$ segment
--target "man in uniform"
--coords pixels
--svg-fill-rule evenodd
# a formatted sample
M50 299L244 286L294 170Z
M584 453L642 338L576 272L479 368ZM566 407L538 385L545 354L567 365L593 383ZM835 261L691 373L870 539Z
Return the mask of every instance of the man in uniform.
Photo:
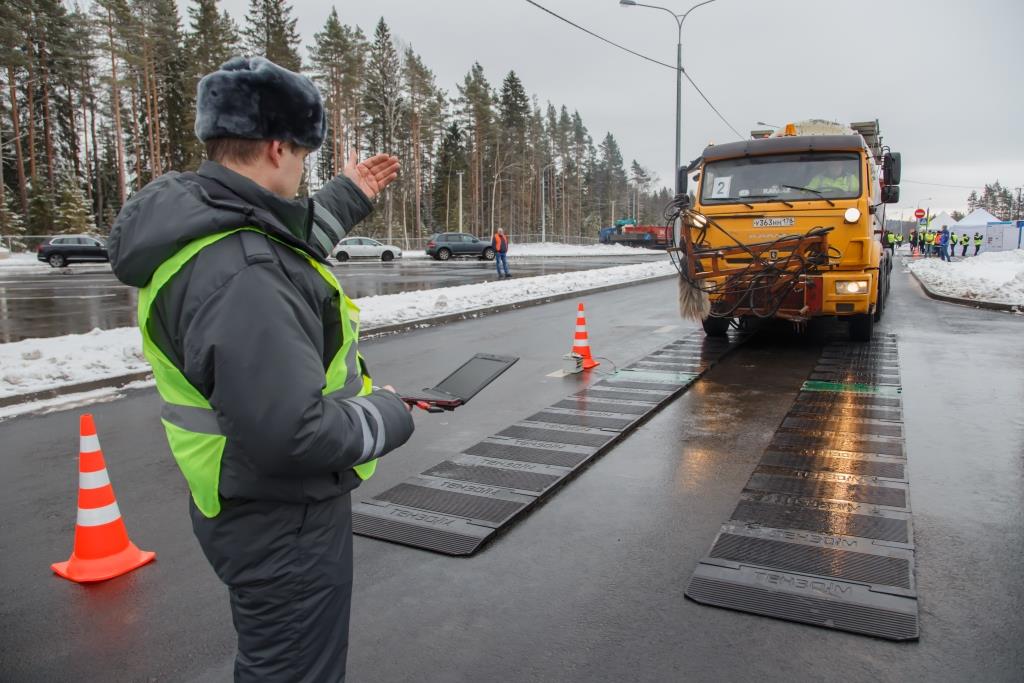
M977 256L982 245L983 241L983 237L979 232L975 232L973 239L975 250L973 255Z
M824 169L807 183L806 188L826 193L833 192L846 195L857 192L859 187L859 180L857 174L851 171L851 167L855 170L854 162L840 159L833 159L826 162Z
M958 234L951 230L949 238L949 257L955 256L955 249L959 239Z
M969 245L970 239L966 231L960 235L960 243L962 247L962 257L966 257L966 253Z
M322 97L312 82L265 59L235 57L199 82L195 130L209 157L195 173L165 173L130 199L119 215L109 241L110 261L119 280L139 288L139 326L164 406L161 417L171 451L189 486L192 526L203 552L227 588L238 644L233 677L238 681L337 681L344 680L353 571L350 492L373 473L378 458L406 442L414 428L407 406L394 391L374 387L358 347L358 312L327 267L327 256L343 235L372 211L372 199L398 175L398 159L380 154L358 164L353 153L343 171L309 199L296 199L307 155L322 144L327 129Z

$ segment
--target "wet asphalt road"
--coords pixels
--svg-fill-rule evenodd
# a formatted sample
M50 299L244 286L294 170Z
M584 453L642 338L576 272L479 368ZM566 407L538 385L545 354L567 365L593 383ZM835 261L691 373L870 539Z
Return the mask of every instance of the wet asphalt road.
M35 337L48 337L87 332L95 328L108 329L136 324L136 289L120 284L106 267L89 264L31 274L0 274L0 344ZM427 259L406 259L388 263L362 260L335 265L332 269L338 276L347 294L353 298L470 284L496 279L495 263L473 259L456 259L443 263ZM665 258L663 253L610 257L510 258L510 269L516 278L610 267Z
M1019 681L1024 668L1024 590L1018 578L1024 558L1024 359L1019 349L1024 317L948 305L925 298L908 276L898 273L883 330L898 333L922 623L920 642L896 643L698 605L682 596L691 573L734 506L743 487L821 350L781 332L763 332L724 360L689 390L473 558L451 558L356 536L356 575L348 680L362 681ZM74 520L77 410L0 423L5 466L0 503L0 680L229 680L234 640L225 594L190 533L184 486L163 442L155 390L141 390L119 401L92 406L118 498L134 541L159 555L156 563L103 585L82 587L51 576L48 563L68 557ZM372 341L362 347L381 381L422 387L475 351L523 356L505 376L453 416L418 414L414 440L387 458L356 498L370 497L570 393L586 378L548 378L571 335L575 302L567 301ZM674 283L662 281L586 297L589 330L595 353L623 363L694 330L673 312Z

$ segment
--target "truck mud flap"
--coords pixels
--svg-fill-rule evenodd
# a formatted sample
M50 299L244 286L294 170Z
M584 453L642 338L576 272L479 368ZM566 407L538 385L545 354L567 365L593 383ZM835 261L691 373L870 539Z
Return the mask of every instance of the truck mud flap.
M916 640L919 636L918 605L914 570L915 552L903 436L902 403L895 335L878 336L870 346L836 343L828 345L750 478L729 521L723 524L709 551L695 569L685 592L695 602L893 640Z
M353 506L353 530L357 534L451 555L471 555L500 533L527 515L540 501L554 493L565 482L610 449L666 403L681 394L721 358L738 345L739 341L693 335L666 345L612 375L602 377L581 390L509 426L398 485Z

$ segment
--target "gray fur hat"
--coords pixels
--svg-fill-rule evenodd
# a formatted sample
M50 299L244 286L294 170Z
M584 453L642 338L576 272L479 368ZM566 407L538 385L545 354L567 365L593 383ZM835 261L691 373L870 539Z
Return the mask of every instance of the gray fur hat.
M204 76L198 84L195 133L201 141L217 138L233 138L290 141L304 148L317 150L325 139L327 124L321 93L309 78L283 68L262 57L235 57L221 65L219 70Z

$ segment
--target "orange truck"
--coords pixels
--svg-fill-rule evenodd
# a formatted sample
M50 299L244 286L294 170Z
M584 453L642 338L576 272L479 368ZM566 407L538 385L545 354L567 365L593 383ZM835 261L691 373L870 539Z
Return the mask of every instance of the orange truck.
M708 146L688 171L697 184L687 197L684 171L680 170L683 192L676 200L680 211L673 250L679 259L681 276L681 304L686 297L703 302L695 307L708 335L725 335L731 323L760 318L786 319L801 325L815 318L835 317L848 321L851 339L869 341L874 323L881 319L890 284L891 254L882 244L885 204L899 202L900 155L883 146L877 120L844 125L817 119L788 125L778 131L754 131L747 141Z

